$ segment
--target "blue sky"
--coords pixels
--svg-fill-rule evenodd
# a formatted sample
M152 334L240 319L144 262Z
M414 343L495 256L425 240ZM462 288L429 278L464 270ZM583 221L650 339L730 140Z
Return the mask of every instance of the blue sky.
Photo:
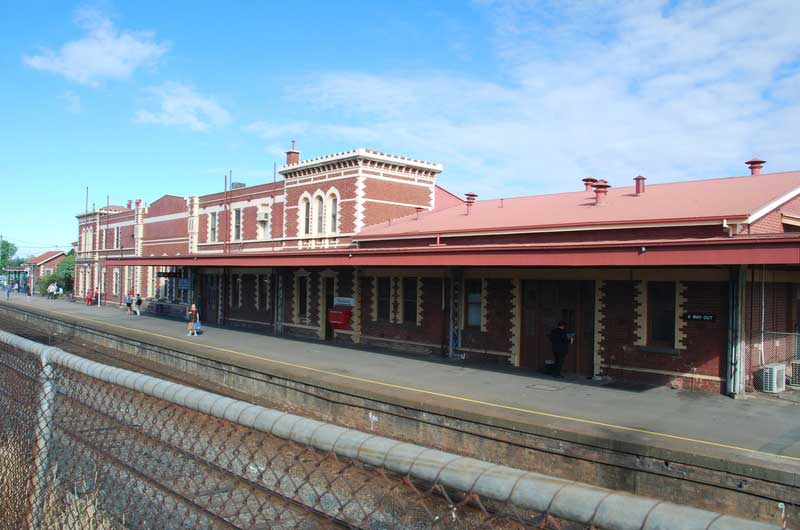
M23 255L38 252L41 247L64 246L76 238L75 214L83 209L85 185L90 187L90 204L119 203L139 197L149 203L165 193L192 195L220 190L224 171L233 170L235 179L252 184L272 179L272 167L293 138L306 158L363 146L444 163L441 184L459 194L474 190L482 198L576 189L585 175L608 179L612 185L628 185L634 175L645 174L652 182L743 174L745 160L756 154L768 161L765 171L800 169L800 3L792 0L660 1L556 1L398 2L373 0L361 2L143 2L59 3L32 1L0 4L0 175L7 198L0 212L0 234L18 244Z

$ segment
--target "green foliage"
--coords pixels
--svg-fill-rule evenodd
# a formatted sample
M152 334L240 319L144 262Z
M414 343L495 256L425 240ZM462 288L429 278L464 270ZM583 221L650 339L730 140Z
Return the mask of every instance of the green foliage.
M55 280L59 286L64 288L65 291L72 289L75 273L75 256L73 251L70 252L59 264L55 272L56 279Z
M11 264L12 259L18 250L16 246L12 243L4 239L0 245L0 269L1 269Z

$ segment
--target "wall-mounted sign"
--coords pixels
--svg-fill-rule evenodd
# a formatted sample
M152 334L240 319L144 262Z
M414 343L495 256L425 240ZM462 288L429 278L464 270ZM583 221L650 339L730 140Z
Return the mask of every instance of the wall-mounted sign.
M188 278L179 278L178 281L178 289L185 290L189 290L191 287L190 279Z
M345 306L354 307L355 301L353 297L334 297L334 306Z
M688 321L693 321L714 322L715 320L715 314L709 313L686 313L683 318Z
M156 273L156 276L160 278L179 278L181 275L181 273L176 271L160 271Z

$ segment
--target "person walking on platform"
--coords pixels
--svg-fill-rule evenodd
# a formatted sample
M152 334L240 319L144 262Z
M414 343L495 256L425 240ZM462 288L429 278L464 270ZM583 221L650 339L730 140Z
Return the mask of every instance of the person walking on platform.
M199 313L197 309L195 304L192 304L188 312L187 336L197 336L197 332L199 325Z
M134 312L135 310L137 316L141 316L141 310L142 300L141 296L138 292L134 301Z
M568 324L564 321L559 321L557 327L550 332L549 337L551 343L554 360L553 372L552 375L557 378L563 378L561 373L564 361L568 353L571 340L566 330Z
M13 289L13 283L12 281L8 281L4 286L4 290L5 300L8 301L10 300L10 294Z
M127 310L127 315L131 315L132 313L132 309L133 299L132 292L130 292L126 295L125 302Z

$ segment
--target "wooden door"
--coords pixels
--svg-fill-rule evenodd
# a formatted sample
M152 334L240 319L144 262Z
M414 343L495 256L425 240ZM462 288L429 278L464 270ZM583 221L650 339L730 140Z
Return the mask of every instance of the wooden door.
M218 324L219 296L219 276L215 274L206 274L202 276L202 290L201 295L202 299L201 310L202 317L206 323Z

